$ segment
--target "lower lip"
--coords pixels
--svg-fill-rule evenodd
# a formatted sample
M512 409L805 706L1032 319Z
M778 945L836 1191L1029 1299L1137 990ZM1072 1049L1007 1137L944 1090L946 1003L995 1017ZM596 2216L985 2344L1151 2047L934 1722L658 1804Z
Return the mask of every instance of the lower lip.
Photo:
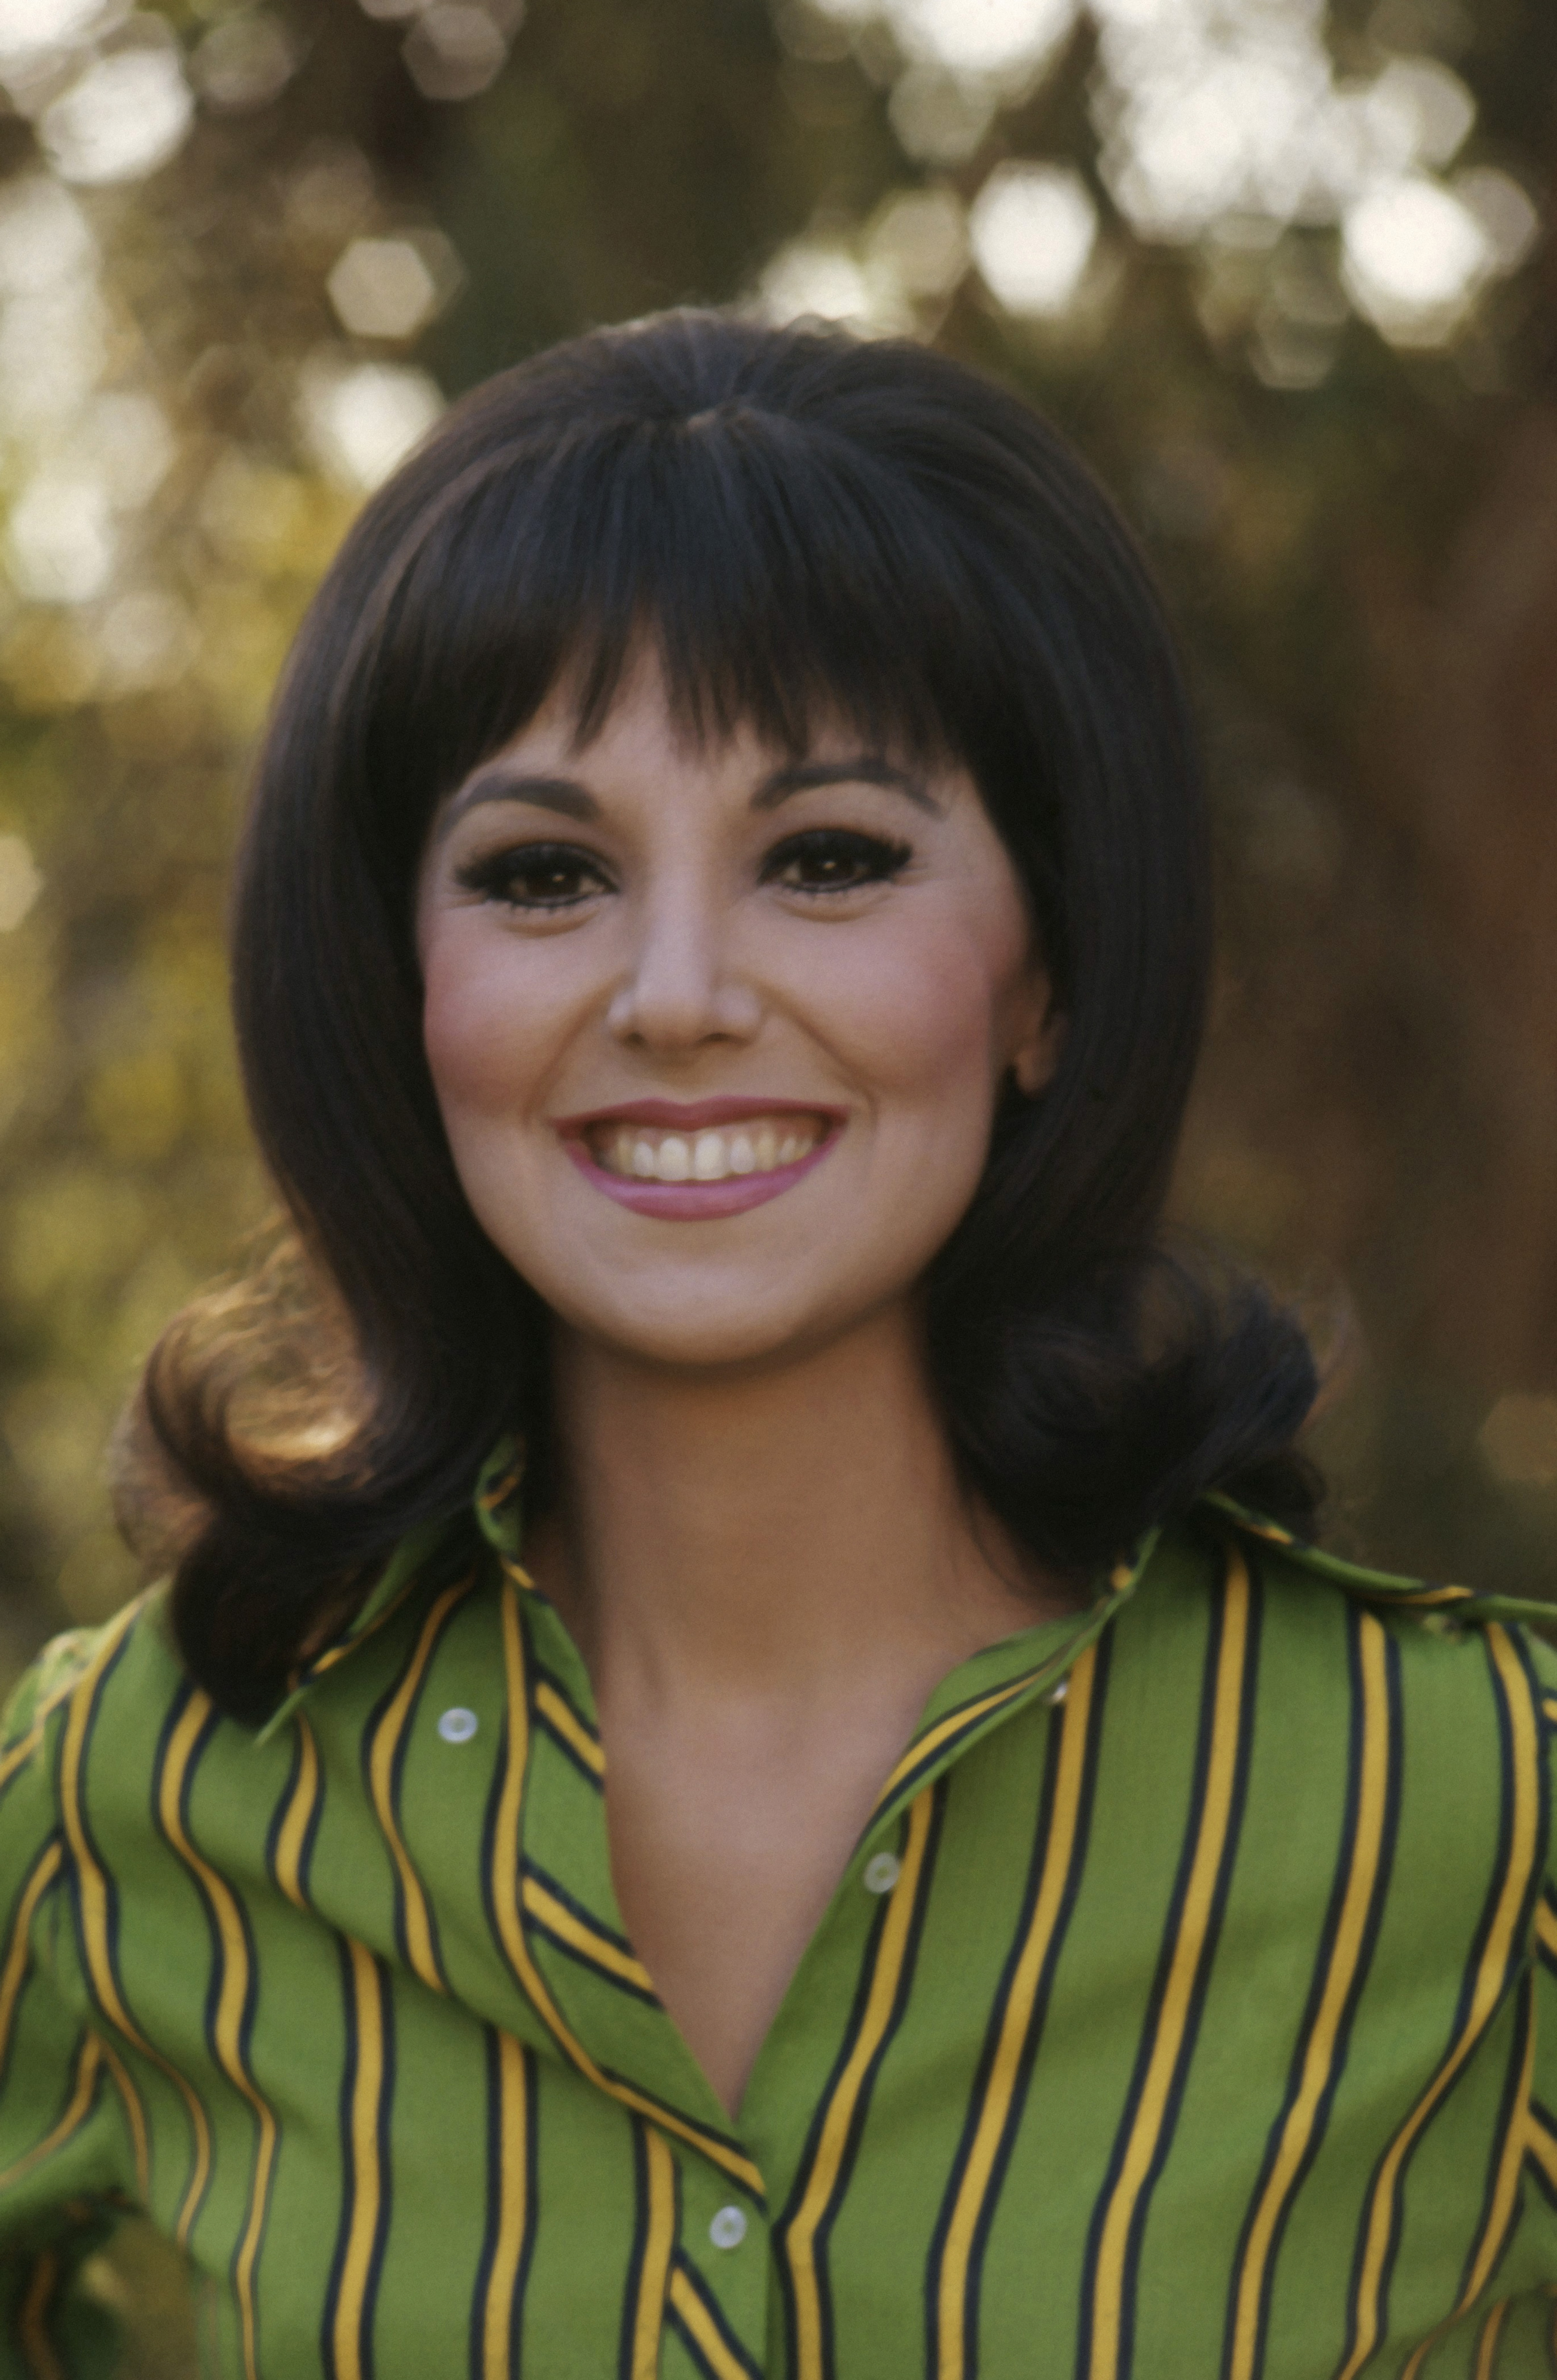
M568 1156L594 1188L635 1212L661 1220L717 1220L743 1213L783 1195L826 1158L840 1135L833 1130L804 1157L788 1165L755 1175L725 1177L718 1182L669 1184L643 1181L613 1173L595 1162L584 1143L568 1137L563 1143Z

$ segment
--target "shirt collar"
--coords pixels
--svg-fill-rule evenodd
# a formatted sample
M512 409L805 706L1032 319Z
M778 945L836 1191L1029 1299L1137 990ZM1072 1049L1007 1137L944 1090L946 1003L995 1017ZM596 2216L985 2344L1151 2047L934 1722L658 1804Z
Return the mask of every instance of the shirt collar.
M397 1544L378 1581L347 1626L293 1672L286 1697L257 1731L256 1743L267 1743L305 1701L322 1677L341 1663L363 1639L373 1633L411 1591L419 1575L448 1528L448 1522L441 1519L426 1522L409 1531Z
M1154 1527L1097 1579L1082 1610L1016 1632L961 1663L931 1695L908 1753L975 1700L1003 1713L1055 1683L1137 1591L1162 1532ZM472 1497L472 1512L480 1536L525 1597L548 1664L560 1673L581 1707L592 1716L593 1694L576 1645L548 1598L538 1590L520 1562L523 1531L520 1492L524 1475L523 1450L516 1439L506 1435L496 1443L480 1469ZM415 1586L418 1576L451 1524L434 1519L411 1531L400 1541L369 1596L347 1625L294 1673L286 1697L259 1730L256 1742L267 1742L305 1703L320 1682L390 1617Z

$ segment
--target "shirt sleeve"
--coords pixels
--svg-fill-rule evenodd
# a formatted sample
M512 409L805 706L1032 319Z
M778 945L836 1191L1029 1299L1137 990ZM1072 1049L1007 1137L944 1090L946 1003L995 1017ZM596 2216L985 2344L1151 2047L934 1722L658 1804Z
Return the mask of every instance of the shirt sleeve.
M1527 2228L1538 2230L1546 2247L1546 2286L1557 2285L1557 1649L1531 1635L1526 1641L1537 1683L1549 1806L1546 1871L1530 1944L1529 1985L1533 2034L1527 2120Z
M117 2361L116 2325L80 2283L82 2265L135 2203L134 2167L107 2045L88 2022L84 1997L72 1990L71 1864L52 1784L54 1758L71 1684L90 1655L92 1637L83 1631L51 1646L24 1680L0 1726L0 2380L40 2380L63 2374L70 2380L109 2380Z

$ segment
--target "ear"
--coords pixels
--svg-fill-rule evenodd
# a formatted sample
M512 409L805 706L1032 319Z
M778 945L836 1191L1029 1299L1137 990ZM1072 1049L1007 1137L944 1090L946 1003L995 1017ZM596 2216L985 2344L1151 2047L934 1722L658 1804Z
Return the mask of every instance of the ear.
M1013 1037L1009 1048L1008 1069L1017 1089L1025 1098L1034 1098L1048 1086L1056 1069L1064 1040L1066 1019L1054 1003L1052 985L1046 970L1034 962L1025 981L1013 1022Z

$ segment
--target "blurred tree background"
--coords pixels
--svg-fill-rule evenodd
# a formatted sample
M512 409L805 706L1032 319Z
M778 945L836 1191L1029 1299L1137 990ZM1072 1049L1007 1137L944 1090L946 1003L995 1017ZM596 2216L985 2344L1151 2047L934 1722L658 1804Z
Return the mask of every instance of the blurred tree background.
M1340 1351L1316 1446L1335 1477L1334 1541L1393 1564L1557 1596L1557 351L1550 186L1557 103L1557 12L1537 0L0 0L0 1671L8 1676L49 1628L105 1616L135 1584L102 1484L106 1435L156 1330L265 1213L230 1056L223 948L224 876L249 754L288 636L358 502L463 386L574 329L691 299L930 337L1020 383L1079 441L1139 527L1184 631L1209 736L1222 883L1222 955L1213 1033L1182 1170L1180 1210L1307 1299Z

